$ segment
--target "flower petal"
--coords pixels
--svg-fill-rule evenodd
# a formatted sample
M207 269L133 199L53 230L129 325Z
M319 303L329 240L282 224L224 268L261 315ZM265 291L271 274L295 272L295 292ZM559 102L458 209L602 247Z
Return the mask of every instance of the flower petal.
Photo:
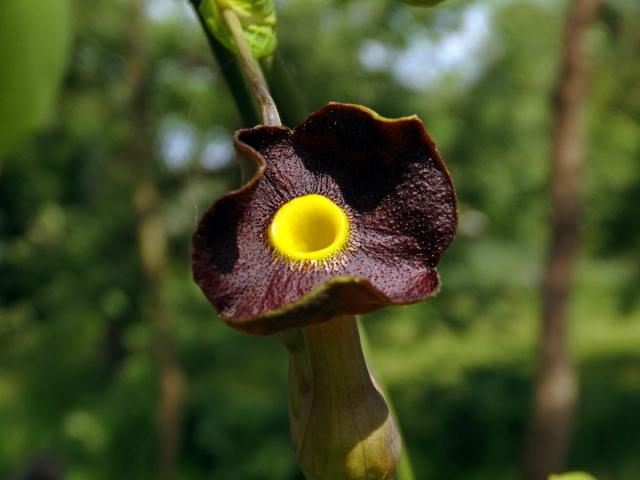
M423 259L429 266L435 266L453 239L457 223L455 192L449 175L432 140L428 137L420 120L414 116L394 120L386 119L361 106L338 104L331 104L312 115L294 132L294 141L309 170L327 174L337 182L347 204L360 214L361 225L367 229L366 236L383 237L375 250L378 255L404 256ZM366 249L372 244L369 239L362 247Z
M257 165L257 172L247 184L216 202L204 215L194 235L192 249L194 278L225 321L235 327L252 333L267 334L293 327L327 320L338 315L366 313L386 305L412 303L432 296L438 291L439 281L435 265L452 240L457 220L454 190L445 167L417 117L387 120L360 106L331 104L314 114L293 131L282 127L260 127L239 131L236 136L236 146L240 154ZM353 227L348 249L326 263L297 263L277 256L265 235L276 211L290 199L309 194L322 194L345 209Z

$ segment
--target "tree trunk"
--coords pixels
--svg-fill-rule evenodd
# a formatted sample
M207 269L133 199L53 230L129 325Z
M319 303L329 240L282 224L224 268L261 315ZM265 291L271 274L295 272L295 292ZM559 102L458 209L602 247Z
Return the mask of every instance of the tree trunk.
M137 176L137 183L134 188L134 204L138 218L137 233L139 254L142 271L147 283L147 299L145 311L152 332L154 358L158 375L159 399L156 407L158 450L156 479L161 480L172 480L175 476L180 434L180 426L184 401L185 377L177 361L171 335L172 319L163 300L162 287L168 264L168 235L160 213L159 194L153 180L153 150L148 129L149 121L149 109L145 92L146 70L142 50L142 33L144 13L144 0L131 0L131 25L129 33L130 50L127 61L127 77L130 90L129 109L129 145L127 152Z
M587 82L587 59L584 51L585 35L589 25L594 19L601 0L572 0L566 23L559 74L553 96L552 167L551 186L551 225L550 240L542 287L542 313L538 357L538 371L535 387L534 409L527 440L525 455L524 476L525 480L546 480L550 474L561 470L569 448L574 412L577 399L577 382L575 370L569 352L567 325L568 298L571 287L575 260L581 241L581 222L582 204L580 188L580 177L584 157L583 113Z

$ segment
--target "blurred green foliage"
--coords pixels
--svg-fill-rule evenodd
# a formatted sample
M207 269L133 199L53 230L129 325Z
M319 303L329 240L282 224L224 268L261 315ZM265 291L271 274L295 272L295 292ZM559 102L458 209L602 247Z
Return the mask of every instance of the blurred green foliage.
M1 2L0 10L0 88L3 97L0 106L0 168L4 155L36 127L42 126L49 117L62 74L66 65L66 59L72 34L71 13L71 3L66 0L23 0L18 2Z
M545 247L551 87L555 77L565 2L513 1L450 1L429 10L412 9L394 0L290 0L278 3L280 54L288 64L287 78L297 85L309 112L332 100L364 104L389 117L418 113L446 159L460 194L460 234L440 267L444 287L438 298L424 304L378 312L365 319L377 370L390 388L418 479L515 479L530 402L540 269ZM22 472L38 458L59 464L68 479L151 479L156 462L155 405L158 391L149 324L143 320L147 291L138 257L132 199L137 160L126 156L128 87L125 72L130 27L128 0L75 1L71 57L57 105L48 125L3 156L0 189L0 479ZM186 0L148 0L143 46L155 182L162 193L162 214L170 235L171 270L163 282L164 302L175 321L173 336L188 385L179 458L179 479L299 479L287 432L287 356L276 340L238 334L219 321L190 278L189 238L199 216L212 200L238 184L239 177L231 162L230 133L242 125L225 85ZM569 468L590 471L600 480L637 480L640 476L640 311L637 304L640 276L640 91L636 88L640 72L640 6L631 0L608 1L588 41L593 64L589 108L584 245L572 305L572 345L581 375L581 398ZM24 83L1 89L0 99L25 99L48 88ZM284 112L291 97L278 83L273 87ZM294 109L284 117L290 126L301 119Z

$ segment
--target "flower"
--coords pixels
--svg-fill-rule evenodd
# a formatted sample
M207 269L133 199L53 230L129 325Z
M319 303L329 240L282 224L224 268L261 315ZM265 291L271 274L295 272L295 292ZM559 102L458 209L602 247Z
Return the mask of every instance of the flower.
M434 145L417 116L387 119L362 106L330 103L292 130L285 127L263 126L237 131L234 144L242 158L256 165L257 171L245 185L219 199L204 214L193 236L192 257L194 278L223 320L233 327L252 333L267 334L327 320L340 315L362 314L384 306L414 303L433 296L440 289L436 265L453 239L457 222L455 193L449 174Z

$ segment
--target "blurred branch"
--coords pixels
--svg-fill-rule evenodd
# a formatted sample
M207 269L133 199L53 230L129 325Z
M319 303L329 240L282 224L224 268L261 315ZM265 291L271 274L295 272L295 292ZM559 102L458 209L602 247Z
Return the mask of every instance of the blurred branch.
M159 377L160 396L157 406L157 424L159 447L156 479L169 480L175 478L181 419L184 400L185 377L176 359L171 332L172 320L164 303L161 290L168 266L168 236L159 211L159 194L153 180L153 153L149 131L150 119L145 85L147 74L142 49L143 40L142 36L144 0L132 0L129 39L130 50L127 59L127 80L130 88L129 109L130 132L127 152L130 158L136 161L138 182L134 189L134 204L138 215L137 236L142 270L148 287L149 299L146 311L153 337L154 357Z
M582 202L580 182L584 153L583 115L588 79L588 63L585 52L585 35L597 12L601 0L572 0L567 18L558 77L553 96L552 165L551 188L551 230L549 247L542 288L542 312L534 406L525 455L524 476L525 480L546 480L550 474L560 471L569 448L575 406L577 399L577 378L569 350L567 319L568 301L572 283L575 259L581 242L581 224Z

